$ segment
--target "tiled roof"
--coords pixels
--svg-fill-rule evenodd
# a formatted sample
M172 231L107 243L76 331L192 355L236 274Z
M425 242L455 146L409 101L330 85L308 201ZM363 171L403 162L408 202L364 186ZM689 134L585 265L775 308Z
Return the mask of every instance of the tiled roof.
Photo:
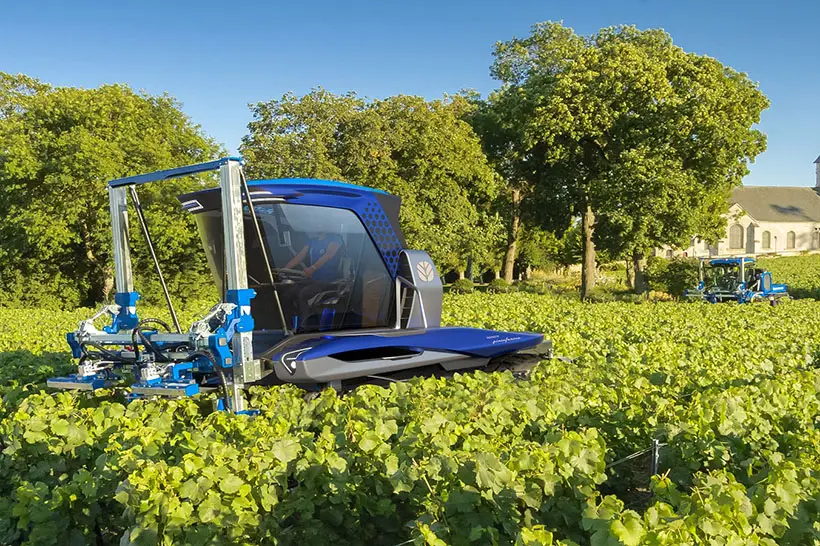
M803 221L820 222L820 189L811 187L753 186L745 186L734 189L731 199L731 203L736 203L755 220L770 222L799 222Z

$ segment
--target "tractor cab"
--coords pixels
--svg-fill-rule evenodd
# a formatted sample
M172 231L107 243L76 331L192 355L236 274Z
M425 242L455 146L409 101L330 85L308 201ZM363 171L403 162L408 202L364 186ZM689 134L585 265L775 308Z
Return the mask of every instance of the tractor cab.
M745 289L749 272L748 267L754 264L754 260L750 258L725 258L711 260L707 263L701 262L704 267L704 281L706 288L706 292L721 300L729 298L741 290Z
M381 252L393 252L393 248L379 248L354 210L304 203L313 200L295 196L258 204L254 207L262 238L258 236L248 208L244 207L243 220L246 237L245 259L247 270L248 287L257 292L250 304L258 332L282 332L286 329L296 333L363 328L388 327L394 319L395 306L392 276ZM220 293L225 291L224 257L225 243L222 233L222 213L218 195L205 192L179 197L184 202L194 199L204 207L193 212L211 271ZM276 308L277 294L284 315L285 325ZM288 194L280 187L279 194ZM265 253L271 268L269 273Z

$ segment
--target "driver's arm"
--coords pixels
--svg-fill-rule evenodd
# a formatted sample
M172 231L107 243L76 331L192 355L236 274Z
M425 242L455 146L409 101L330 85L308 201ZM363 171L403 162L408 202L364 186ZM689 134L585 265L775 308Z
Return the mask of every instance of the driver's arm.
M328 246L325 254L320 257L317 261L305 270L308 275L310 275L314 272L322 267L326 263L333 258L338 251L341 245L335 242L331 242Z
M307 244L302 250L287 263L284 267L284 269L293 269L297 265L303 262L308 253L309 247Z

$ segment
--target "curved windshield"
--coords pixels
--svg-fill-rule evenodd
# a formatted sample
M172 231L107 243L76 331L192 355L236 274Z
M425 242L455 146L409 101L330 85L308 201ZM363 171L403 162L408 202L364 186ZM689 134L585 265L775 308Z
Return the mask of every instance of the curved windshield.
M710 266L707 272L707 286L715 290L729 291L731 292L735 291L740 281L740 271L739 266L729 265L720 265Z
M257 330L281 330L282 326L275 303L274 288L278 291L288 328L297 332L302 332L388 326L394 318L393 281L378 250L356 214L346 209L283 203L254 205L276 282L271 284L255 227L249 214L245 214L245 233L248 286L258 293L252 301L252 312ZM220 211L207 211L196 215L199 232L220 292L224 294L224 280L222 222Z

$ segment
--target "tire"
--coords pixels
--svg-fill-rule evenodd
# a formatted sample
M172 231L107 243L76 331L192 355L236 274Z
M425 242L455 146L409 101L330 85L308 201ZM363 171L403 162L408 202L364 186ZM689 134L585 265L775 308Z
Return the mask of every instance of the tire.
M321 391L316 390L318 391L311 391L307 392L304 396L304 400L309 403L316 399L321 395Z

